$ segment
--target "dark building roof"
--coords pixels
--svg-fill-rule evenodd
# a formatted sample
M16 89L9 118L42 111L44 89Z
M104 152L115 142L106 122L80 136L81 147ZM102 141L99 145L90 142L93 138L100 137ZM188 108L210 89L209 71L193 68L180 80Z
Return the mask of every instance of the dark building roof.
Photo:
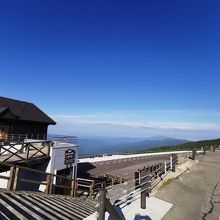
M0 114L5 112L5 111L9 108L5 107L0 106Z
M0 97L0 119L9 120L36 122L47 124L55 124L57 123L53 120L42 111L36 106L34 104L23 101L11 99L4 97Z

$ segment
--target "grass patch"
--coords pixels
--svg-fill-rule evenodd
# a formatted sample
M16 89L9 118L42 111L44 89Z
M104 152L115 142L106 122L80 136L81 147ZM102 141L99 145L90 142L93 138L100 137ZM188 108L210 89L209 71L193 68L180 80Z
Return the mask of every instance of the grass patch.
M169 185L173 182L174 178L171 178L163 182L160 188L160 189L165 187Z

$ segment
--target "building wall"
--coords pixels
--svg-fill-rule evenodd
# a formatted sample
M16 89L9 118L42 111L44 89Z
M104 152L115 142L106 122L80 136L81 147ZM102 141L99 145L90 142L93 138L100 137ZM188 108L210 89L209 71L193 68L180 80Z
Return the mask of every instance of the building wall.
M58 170L62 170L66 168L67 167L64 163L65 157L65 151L69 149L75 150L75 163L72 164L73 168L73 179L76 178L77 174L76 171L78 156L78 149L76 145L70 144L61 143L55 142L55 145L51 148L51 152L50 153L51 159L49 164L47 168L47 172L56 174Z
M28 138L39 139L46 139L47 131L47 127L49 126L44 124L24 123L14 123L10 125L10 128L11 134L23 134L28 135Z

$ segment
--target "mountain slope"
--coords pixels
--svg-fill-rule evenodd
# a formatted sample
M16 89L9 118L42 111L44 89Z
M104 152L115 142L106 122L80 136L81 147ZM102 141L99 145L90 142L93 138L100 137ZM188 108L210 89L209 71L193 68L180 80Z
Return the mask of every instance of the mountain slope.
M182 143L184 144L170 145L164 146L151 148L147 150L136 151L136 153L153 152L169 151L182 150L192 150L193 148L198 149L200 149L202 147L207 147L209 148L211 146L220 146L220 137L219 139L205 140L192 142Z

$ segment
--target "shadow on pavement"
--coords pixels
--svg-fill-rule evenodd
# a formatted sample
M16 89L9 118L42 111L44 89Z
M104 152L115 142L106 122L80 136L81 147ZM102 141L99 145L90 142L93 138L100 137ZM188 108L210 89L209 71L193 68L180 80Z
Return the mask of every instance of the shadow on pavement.
M97 167L92 164L88 162L84 162L86 163L78 163L77 168L77 174L79 178L90 178L91 176L89 172L91 170Z
M150 217L146 215L147 216L142 216L138 214L137 214L134 219L135 220L152 220Z

